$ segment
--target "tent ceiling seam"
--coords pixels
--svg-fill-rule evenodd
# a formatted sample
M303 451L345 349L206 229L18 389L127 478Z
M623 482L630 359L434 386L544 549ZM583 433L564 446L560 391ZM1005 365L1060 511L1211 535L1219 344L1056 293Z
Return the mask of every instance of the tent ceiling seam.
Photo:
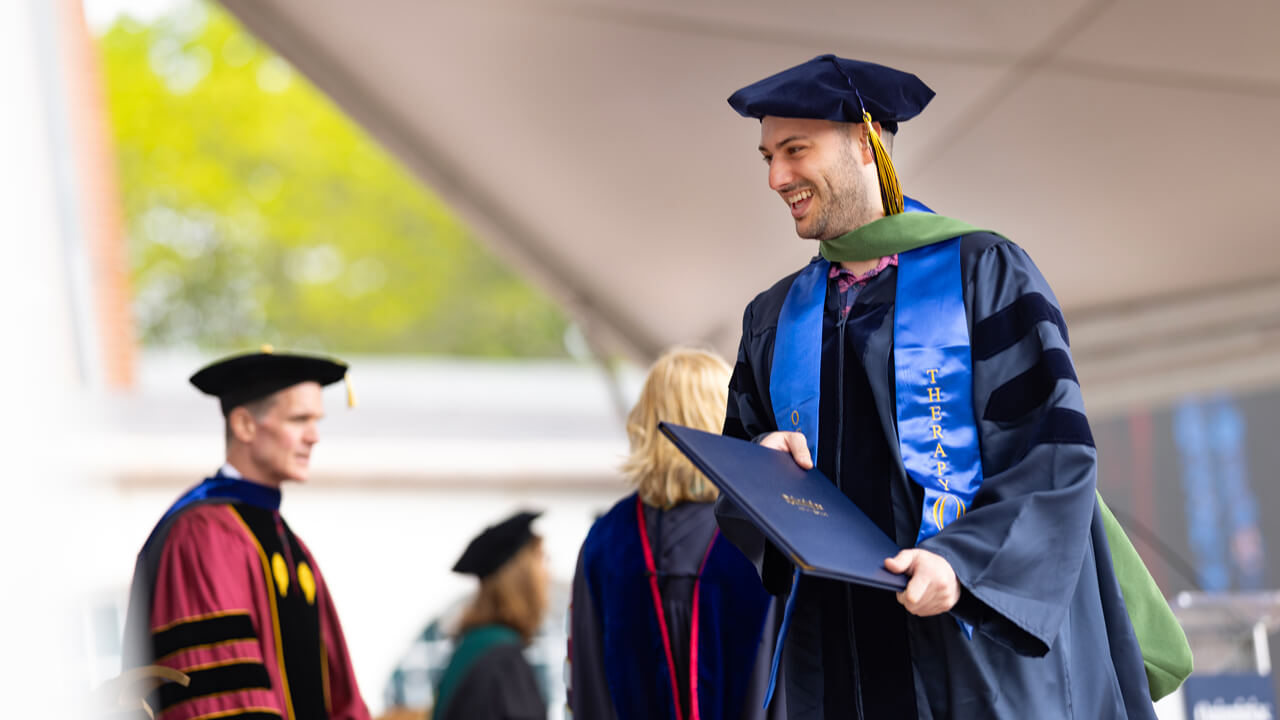
M861 56L890 55L910 60L999 68L1017 64L1037 51L1026 55L969 48L939 48L885 41L881 38L762 26L749 23L716 20L655 10L617 7L607 8L570 3L541 5L520 4L510 9L534 14L549 10L555 14L611 25L750 42L794 45L806 48L857 45ZM1037 50L1051 45L1054 51L1038 65L1043 71L1146 85L1268 97L1280 95L1280 83L1259 78L1157 69L1125 64L1054 56L1085 27L1088 23L1061 38L1053 36ZM1099 8L1083 13L1091 19Z
M880 38L847 34L817 32L708 19L659 11L617 7L605 8L566 3L519 7L531 11L549 9L562 16L618 26L637 28L747 42L755 44L794 45L812 51L813 47L851 46L856 44L861 55L868 56L882 54L933 62L960 63L1001 67L1017 61L1019 55L981 49L959 48L938 49L906 43L887 42Z
M1271 98L1280 97L1280 82L1258 78L1179 71L1173 72L1158 69L1069 58L1058 58L1045 65L1045 70L1061 74L1153 87L1161 87L1231 95L1238 95Z
M916 172L922 175L949 148L958 143L1018 90L1032 75L1044 68L1057 53L1092 24L1110 7L1115 4L1115 0L1094 0L1083 6L1060 24L1046 39L1014 63L993 86L981 94L953 121L936 134L922 149Z

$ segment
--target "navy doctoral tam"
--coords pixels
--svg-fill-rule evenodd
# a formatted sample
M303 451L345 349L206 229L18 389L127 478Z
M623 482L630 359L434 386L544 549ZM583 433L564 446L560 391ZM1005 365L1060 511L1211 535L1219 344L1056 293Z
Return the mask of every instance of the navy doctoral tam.
M727 101L742 116L760 119L767 115L781 117L823 119L840 122L862 122L864 109L889 132L896 132L898 123L913 118L921 112L934 96L934 92L915 75L874 63L837 57L826 53L737 90Z

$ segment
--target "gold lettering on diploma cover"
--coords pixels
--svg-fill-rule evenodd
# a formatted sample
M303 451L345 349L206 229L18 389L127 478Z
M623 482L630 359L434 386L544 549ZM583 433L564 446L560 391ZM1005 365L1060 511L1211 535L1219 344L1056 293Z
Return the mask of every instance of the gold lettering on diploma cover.
M787 503L794 507L803 511L811 513L817 516L824 517L829 516L822 504L811 500L782 493L781 496Z

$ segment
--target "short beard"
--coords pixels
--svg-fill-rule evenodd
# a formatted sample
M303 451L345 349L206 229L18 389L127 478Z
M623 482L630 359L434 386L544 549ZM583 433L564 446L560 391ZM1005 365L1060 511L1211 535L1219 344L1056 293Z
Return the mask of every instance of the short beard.
M823 241L829 240L866 225L877 218L876 211L881 203L877 190L873 198L862 177L857 171L859 163L855 153L855 141L850 137L846 137L837 166L838 174L832 177L828 185L831 195L828 204L814 220L812 227L804 237Z

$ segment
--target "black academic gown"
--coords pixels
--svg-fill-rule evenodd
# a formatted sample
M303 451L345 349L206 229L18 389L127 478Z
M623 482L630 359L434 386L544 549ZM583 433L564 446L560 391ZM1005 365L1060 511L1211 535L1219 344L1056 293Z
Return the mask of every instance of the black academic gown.
M486 649L466 670L442 712L438 709L432 720L545 720L547 713L546 703L539 688L535 674L523 655L522 645L517 642L500 642Z
M1010 241L980 232L961 241L961 265L973 363L973 393L985 480L968 513L919 545L949 560L961 585L962 598L951 613L924 619L906 614L891 593L804 577L783 655L789 717L796 718L1124 718L1154 718L1139 649L1120 595L1094 497L1096 457L1068 347L1066 327L1052 291L1026 254ZM818 467L903 548L916 546L924 493L905 473L897 440L892 349L897 268L889 267L866 284L844 322L830 284L823 333ZM725 434L751 440L776 429L768 393L774 340L781 305L797 272L757 296L745 311L742 341L730 388ZM721 528L754 562L767 588L776 594L788 591L792 567L732 505L722 498L716 509ZM974 625L973 639L965 638L957 617Z

